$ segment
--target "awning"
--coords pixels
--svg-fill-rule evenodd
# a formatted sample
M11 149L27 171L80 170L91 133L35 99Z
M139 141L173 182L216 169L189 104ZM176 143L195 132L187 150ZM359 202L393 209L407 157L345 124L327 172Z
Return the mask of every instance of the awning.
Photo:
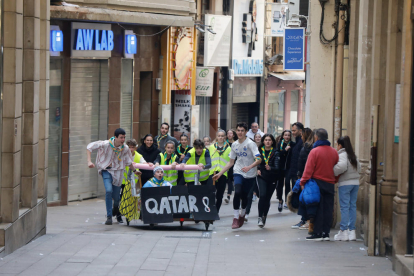
M268 74L272 76L278 78L282 80L290 81L301 80L305 80L305 72L301 71L287 71L289 72L279 73L270 73Z

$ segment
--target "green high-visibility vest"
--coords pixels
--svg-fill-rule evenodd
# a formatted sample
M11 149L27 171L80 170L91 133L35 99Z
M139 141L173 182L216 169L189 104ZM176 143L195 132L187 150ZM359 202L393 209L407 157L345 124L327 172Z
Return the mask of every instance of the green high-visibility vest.
M129 166L127 166L124 172L124 178L123 176L122 184L125 184L126 183L128 178ZM134 156L134 161L132 162L136 163L140 163L140 161L142 156L143 155L139 154L136 150ZM136 184L138 182L138 178L136 176L135 181Z
M198 170L185 170L184 173L184 178L186 182L195 182L196 175L198 172ZM197 165L195 160L195 156L196 152L194 148L187 152L192 156L187 160L186 164L191 165ZM199 181L204 181L208 179L209 175L209 169L204 169L200 171ZM199 163L206 165L205 155L206 149L203 149L203 153L201 155L199 159Z
M212 166L210 170L210 175L212 175L216 172L220 172L230 160L230 159L229 155L231 151L231 147L229 145L227 148L220 156L219 152L213 144L209 148ZM223 174L227 177L227 171Z
M177 185L178 175L178 171L176 170L165 170L164 173L164 179L172 185L175 186ZM161 161L160 165L168 165L170 164L166 164L166 160L164 157L164 153L160 153ZM172 154L171 159L171 163L175 162L176 156L175 154Z

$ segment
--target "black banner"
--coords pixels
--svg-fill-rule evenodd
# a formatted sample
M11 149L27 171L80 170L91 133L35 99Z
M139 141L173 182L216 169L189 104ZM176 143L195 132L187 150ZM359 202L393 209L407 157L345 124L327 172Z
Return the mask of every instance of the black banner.
M215 187L210 185L201 186L197 185L195 186L172 186L171 192L169 187L141 188L141 209L142 219L145 224L166 223L173 222L173 218L189 218L191 213L194 220L202 221L206 220L210 221L219 219L219 218L215 204Z

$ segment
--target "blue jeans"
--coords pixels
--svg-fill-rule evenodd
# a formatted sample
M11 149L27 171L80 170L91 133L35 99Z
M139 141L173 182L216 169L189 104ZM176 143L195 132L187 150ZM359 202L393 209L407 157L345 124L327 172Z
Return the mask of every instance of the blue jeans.
M112 185L112 176L108 171L104 170L101 172L106 192L105 199L106 203L107 217L112 217L112 198L114 201L114 207L118 207L119 206L120 198L120 194L121 186L116 186Z
M340 228L342 231L347 230L355 230L356 216L356 205L359 185L346 185L338 188L339 192L340 207L341 213L341 217Z

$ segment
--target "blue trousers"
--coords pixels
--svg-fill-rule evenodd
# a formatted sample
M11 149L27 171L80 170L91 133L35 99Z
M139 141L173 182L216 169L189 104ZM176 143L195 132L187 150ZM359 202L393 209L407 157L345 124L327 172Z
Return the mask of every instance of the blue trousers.
M340 205L341 217L340 228L342 231L347 230L355 230L356 216L356 205L359 185L347 185L343 186L340 186L338 189Z
M105 198L107 214L107 217L112 217L112 199L114 202L114 207L119 207L121 186L116 186L112 185L112 176L108 171L104 170L101 172L106 192Z

